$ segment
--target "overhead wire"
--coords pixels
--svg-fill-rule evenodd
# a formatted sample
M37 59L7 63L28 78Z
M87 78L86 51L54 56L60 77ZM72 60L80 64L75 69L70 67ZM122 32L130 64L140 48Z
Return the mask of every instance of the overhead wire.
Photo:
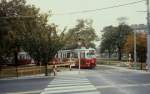
M144 1L146 0L140 0L138 1L133 2L122 4L116 5L108 7L101 8L88 10L78 11L65 13L55 13L52 15L68 15L79 14L92 12L105 10L115 8L124 6L131 5L143 2Z

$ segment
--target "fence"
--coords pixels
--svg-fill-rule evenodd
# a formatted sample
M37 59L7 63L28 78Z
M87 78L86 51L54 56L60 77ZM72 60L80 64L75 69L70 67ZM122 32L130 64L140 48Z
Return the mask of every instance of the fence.
M30 75L42 74L45 73L45 66L19 66L17 67L5 67L1 68L0 73L0 78L12 77L16 77ZM68 63L64 63L66 64L58 64L57 66L59 70L63 70L63 68L69 69L69 65L71 64ZM49 65L47 66L48 72L49 73L51 73L53 65Z

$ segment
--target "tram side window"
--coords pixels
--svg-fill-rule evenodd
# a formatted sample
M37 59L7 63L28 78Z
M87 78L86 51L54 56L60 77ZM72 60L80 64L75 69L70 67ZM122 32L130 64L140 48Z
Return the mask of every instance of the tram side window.
M74 53L74 58L78 58L78 53Z
M70 58L70 53L67 53L67 58Z

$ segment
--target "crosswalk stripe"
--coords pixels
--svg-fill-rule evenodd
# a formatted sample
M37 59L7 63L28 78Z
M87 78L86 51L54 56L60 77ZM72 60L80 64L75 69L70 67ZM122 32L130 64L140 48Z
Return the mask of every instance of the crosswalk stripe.
M85 78L56 78L53 80L60 80L58 79L65 80L85 80Z
M63 84L68 83L85 83L90 81L67 81L69 82L65 81L61 81L63 82L59 81L59 82L55 81L50 83L53 84L61 84L65 83Z
M84 91L96 90L96 88L94 87L86 87L82 88L78 88L68 89L54 90L53 91L51 90L47 90L40 94L47 94L60 93L72 92L76 92L79 91L77 92L81 91L79 92Z
M84 92L78 93L80 92L76 93L70 93L73 94L102 94L100 92L96 91L87 91L89 92Z
M88 80L84 78L75 78L77 79L68 78L64 79L66 78L57 78L53 80Z
M71 91L71 94L99 94L101 93L97 92L96 87L91 84L88 79L85 78L81 76L57 76L53 81L48 84L47 88L45 88L43 92L40 94L60 94L65 93L63 94L68 93L70 94ZM80 93L75 93L78 92ZM90 92L92 93L87 93Z
M87 81L89 79L55 79L52 81L60 81L58 80L62 81L66 81L79 80L83 81L86 80Z
M96 88L92 85L86 85L82 86L73 86L63 87L59 87L47 88L44 90L57 90L64 89L68 89L81 88L91 88L95 89Z
M92 83L87 82L89 83L71 83L59 84L54 84L56 85L52 84L49 84L48 87L53 87L56 86L54 87L63 86L69 86L73 85L71 86L76 85L90 85Z

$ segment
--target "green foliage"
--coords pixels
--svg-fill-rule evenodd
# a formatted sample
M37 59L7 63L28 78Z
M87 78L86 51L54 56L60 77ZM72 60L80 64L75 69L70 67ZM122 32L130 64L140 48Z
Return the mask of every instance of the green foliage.
M102 31L103 33L101 40L102 39L100 46L100 51L103 53L107 51L109 54L109 55L117 50L119 55L118 58L120 60L121 60L123 49L125 43L128 35L132 32L132 30L129 26L124 24L120 24L120 25L116 27L110 26L105 27Z
M69 31L65 34L65 38L64 39L66 43L65 48L76 48L78 47L77 43L78 44L77 42L79 41L82 42L82 46L88 47L92 47L96 45L93 44L93 41L97 39L97 38L94 28L92 26L93 21L91 20L86 20L80 19L78 20L77 21L77 25L73 28L69 29Z
M106 51L106 50L110 52L113 52L115 50L116 38L116 32L117 28L112 26L108 26L104 28L102 32L103 32L102 39L100 46L100 50L102 53Z
M29 53L32 57L33 58L38 61L43 61L41 62L46 63L51 59L52 59L58 50L63 46L61 38L63 37L57 34L58 32L56 31L57 26L54 24L48 24L48 18L50 14L51 13L47 13L43 14L39 13L39 8L34 7L36 6L26 5L26 4L25 0L10 0L6 2L6 0L2 0L2 2L0 2L0 45L0 56L5 56L10 55L11 52L13 56L14 51L16 51L16 48L22 49Z

